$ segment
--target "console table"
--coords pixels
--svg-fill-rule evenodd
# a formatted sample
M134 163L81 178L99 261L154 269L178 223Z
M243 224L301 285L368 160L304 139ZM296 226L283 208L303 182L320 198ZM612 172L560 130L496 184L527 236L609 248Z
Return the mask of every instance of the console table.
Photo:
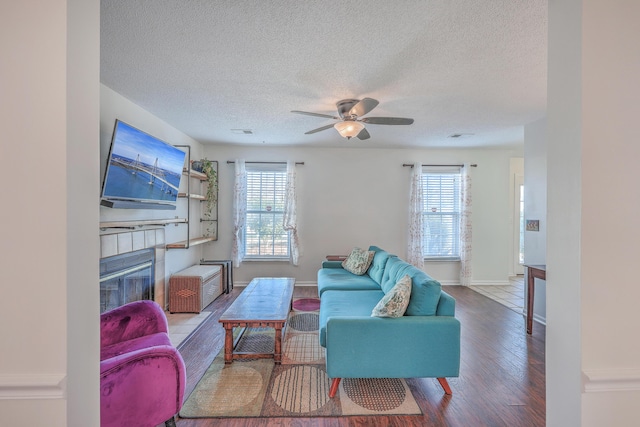
M524 265L527 269L527 305L526 328L527 334L532 334L534 300L535 282L535 278L546 280L546 265Z

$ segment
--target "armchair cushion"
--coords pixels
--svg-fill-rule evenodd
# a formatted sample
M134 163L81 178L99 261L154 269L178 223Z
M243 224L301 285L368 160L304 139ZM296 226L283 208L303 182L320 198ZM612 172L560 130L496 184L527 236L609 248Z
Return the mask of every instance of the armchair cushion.
M130 353L139 350L159 346L171 346L170 337L165 333L157 333L135 338L130 340L112 344L107 346L101 347L100 358L101 361L115 357L126 353Z
M160 332L168 333L168 326L166 317L161 307L155 302L148 300L142 300L123 305L110 311L101 314L100 321L101 347Z

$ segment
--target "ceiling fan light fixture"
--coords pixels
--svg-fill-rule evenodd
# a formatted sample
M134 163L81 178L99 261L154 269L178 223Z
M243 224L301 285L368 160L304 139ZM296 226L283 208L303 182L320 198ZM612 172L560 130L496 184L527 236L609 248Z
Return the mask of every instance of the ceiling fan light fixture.
M338 122L333 127L339 132L342 137L349 139L358 135L365 127L363 123L356 121L347 120L347 121Z

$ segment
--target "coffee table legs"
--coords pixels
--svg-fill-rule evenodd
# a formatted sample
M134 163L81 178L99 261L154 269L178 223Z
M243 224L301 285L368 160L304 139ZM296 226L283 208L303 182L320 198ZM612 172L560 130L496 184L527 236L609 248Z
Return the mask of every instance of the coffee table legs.
M260 327L264 326L273 327L275 330L275 335L274 354L244 354L236 355L236 358L256 358L273 357L275 364L281 364L282 356L282 333L285 322L258 322L254 324L249 323L245 326L252 327ZM225 364L231 364L234 359L234 350L233 323L222 323L225 331L224 360Z
M231 364L233 361L233 349L234 345L233 334L233 326L230 324L223 324L225 331L225 335L224 358L225 364Z
M281 349L282 327L282 325L279 325L275 326L275 336L274 357L274 361L277 365L281 364L281 358L282 354Z

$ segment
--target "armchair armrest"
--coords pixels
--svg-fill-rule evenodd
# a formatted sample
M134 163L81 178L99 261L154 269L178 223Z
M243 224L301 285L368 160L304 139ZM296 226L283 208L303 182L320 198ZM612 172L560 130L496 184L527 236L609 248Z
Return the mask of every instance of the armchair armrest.
M184 362L178 351L170 345L162 345L133 351L107 359L100 363L101 426L110 427L133 425L150 425L150 420L155 425L174 416L182 407L186 382L186 372ZM153 420L148 419L153 413Z
M168 326L166 317L161 307L155 302L147 300L129 303L100 315L100 321L101 347L159 332L168 332Z

